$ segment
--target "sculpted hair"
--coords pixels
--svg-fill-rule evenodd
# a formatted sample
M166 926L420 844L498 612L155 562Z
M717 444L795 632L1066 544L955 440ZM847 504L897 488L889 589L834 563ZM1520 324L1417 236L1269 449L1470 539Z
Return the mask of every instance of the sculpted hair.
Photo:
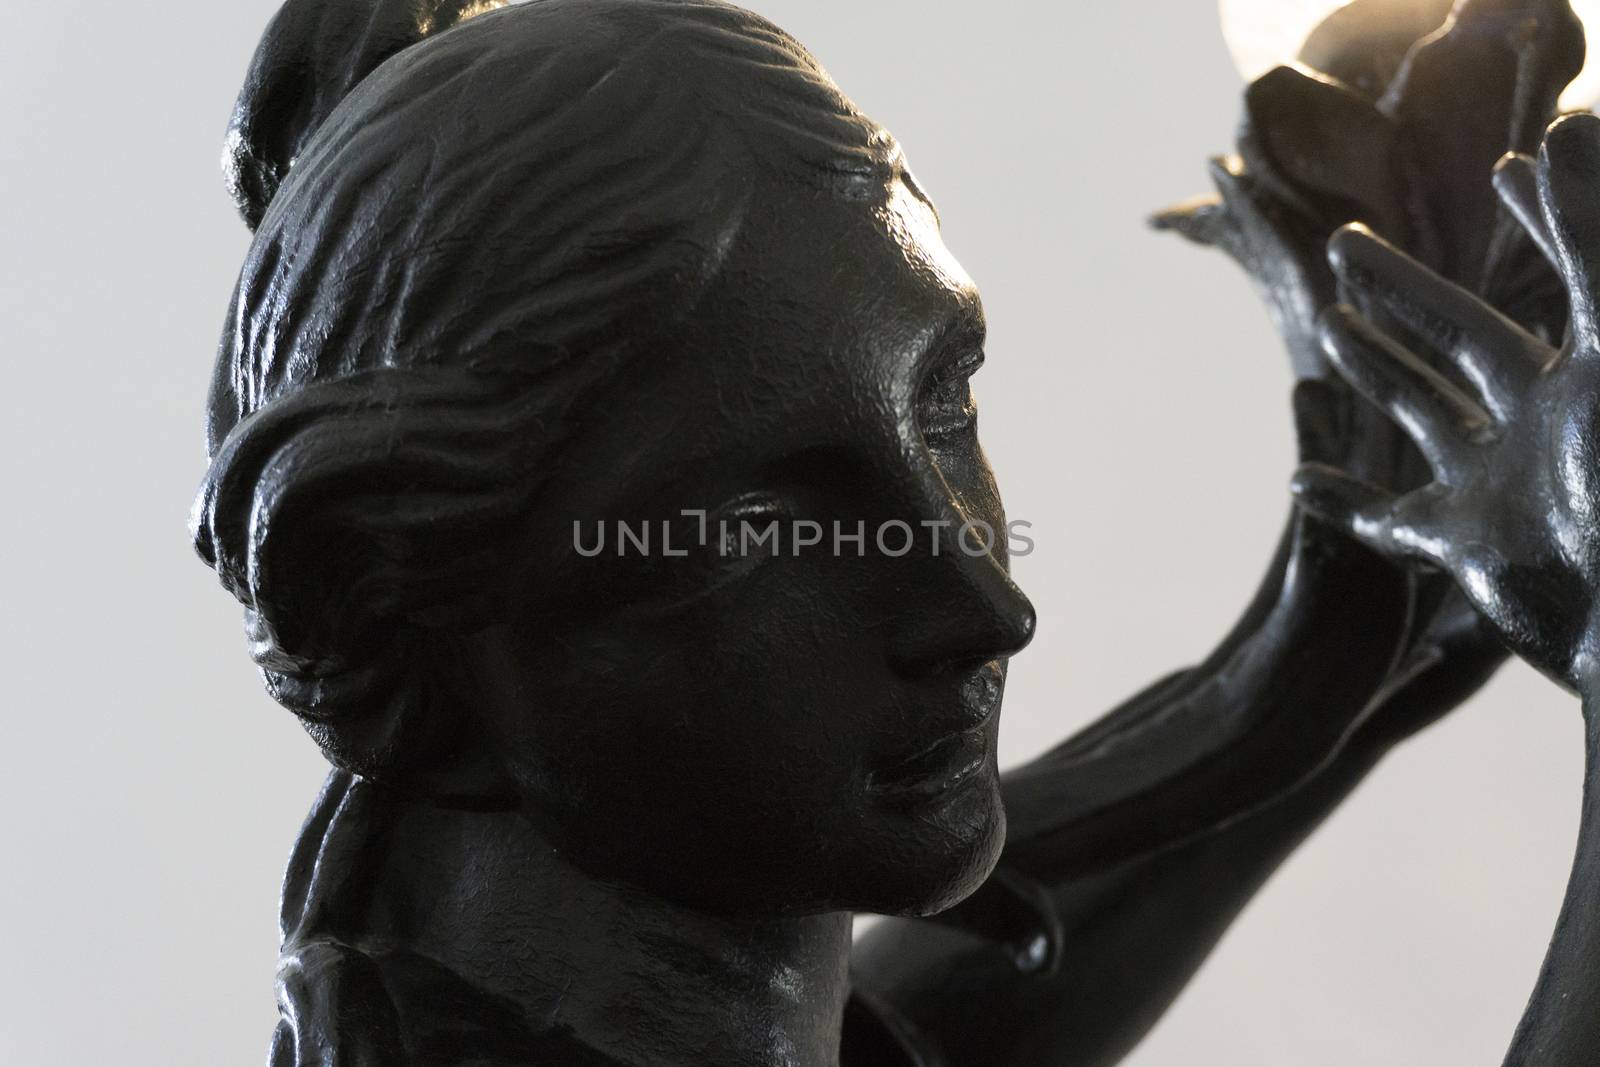
M517 5L407 0L290 0L265 34L236 109L224 162L230 188L256 235L238 280L213 379L208 424L211 465L192 514L196 548L244 607L251 653L275 699L300 715L334 764L372 777L401 777L448 752L453 722L433 668L451 636L494 622L494 591L512 583L552 453L577 429L598 391L692 307L716 273L766 182L804 182L829 195L879 199L901 168L895 144L850 104L802 46L754 14L709 0L543 0Z

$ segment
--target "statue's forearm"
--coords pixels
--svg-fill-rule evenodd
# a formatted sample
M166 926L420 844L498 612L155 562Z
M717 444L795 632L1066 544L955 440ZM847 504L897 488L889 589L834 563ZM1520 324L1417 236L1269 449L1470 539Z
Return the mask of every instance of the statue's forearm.
M1039 759L1007 774L1004 785L1009 825L1006 864L1048 884L1107 869L1204 834L1273 802L1322 770L1357 727L1390 676L1410 626L1411 588L1395 569L1349 543L1309 531L1297 522L1286 539L1291 548L1280 576L1276 567L1238 628L1205 663L1155 687Z
M1160 682L1060 747L1005 777L1009 837L999 870L984 888L939 920L1037 955L1041 936L1052 951L1059 949L1059 924L1037 903L1043 895L1216 834L1291 801L1304 819L1316 819L1345 795L1328 784L1352 773L1351 786L1388 749L1462 703L1494 673L1507 654L1464 600L1443 584L1414 585L1347 544L1310 539L1296 526L1287 540L1294 550L1265 611L1253 606L1243 623L1205 664Z
M1600 1042L1600 935L1600 695L1592 692L1584 701L1587 756L1583 805L1575 858L1561 912L1537 984L1505 1062L1506 1067L1572 1067L1592 1063Z
M1055 886L1047 895L1066 944L1052 972L1030 973L1018 968L1014 954L982 936L947 926L908 920L885 921L860 940L854 959L857 984L889 1003L952 1063L983 1067L1013 1067L1043 1063L1066 1067L1107 1067L1124 1057L1160 1019L1246 904L1277 867L1364 776L1373 761L1351 753L1277 804L1222 829L1155 855Z
M1357 785L1408 728L1431 720L1475 690L1503 659L1497 652L1474 658L1452 655L1417 673L1356 726L1317 772L1254 810L1166 848L1018 893L1026 875L1006 889L1011 907L987 886L970 907L968 929L945 923L896 920L880 924L856 947L855 964L859 983L899 1011L954 1063L984 1065L1058 1064L1062 1067L1098 1067L1115 1063L1145 1035L1171 1004L1242 909L1282 862ZM1043 945L1045 966L1030 971L1018 963L1030 941ZM984 907L1003 929L983 930ZM1469 640L1465 633L1445 638L1446 652L1460 653L1450 642ZM1137 715L1137 699L1120 714ZM1181 682L1167 682L1169 695ZM1028 901L1041 907L1030 915Z

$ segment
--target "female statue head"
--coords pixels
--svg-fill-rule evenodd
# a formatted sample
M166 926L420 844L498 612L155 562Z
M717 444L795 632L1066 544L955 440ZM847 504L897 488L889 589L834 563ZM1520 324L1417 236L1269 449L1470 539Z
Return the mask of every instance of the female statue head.
M939 240L935 213L887 133L857 112L798 43L751 13L706 0L542 0L520 5L293 0L259 50L230 135L230 183L257 235L240 276L214 379L208 432L213 461L194 513L197 547L244 606L251 650L273 697L299 715L334 764L446 805L517 806L583 870L723 912L930 911L958 900L988 873L1003 837L993 745L1004 660L1028 641L1034 617L1007 575L1004 543L973 554L956 535L969 518L1003 530L998 495L976 438L967 380L982 358L983 324L976 291ZM816 522L826 536L805 547L789 536L731 553L714 533L722 523ZM573 531L650 522L655 551L580 553Z

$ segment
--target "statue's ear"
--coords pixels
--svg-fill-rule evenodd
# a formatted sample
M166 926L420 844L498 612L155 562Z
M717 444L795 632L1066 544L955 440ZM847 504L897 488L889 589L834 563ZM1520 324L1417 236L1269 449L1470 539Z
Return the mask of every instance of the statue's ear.
M229 190L251 230L259 226L266 209L312 135L354 87L393 55L451 26L485 5L479 0L288 0L269 25L253 58L232 115L224 155L224 171Z

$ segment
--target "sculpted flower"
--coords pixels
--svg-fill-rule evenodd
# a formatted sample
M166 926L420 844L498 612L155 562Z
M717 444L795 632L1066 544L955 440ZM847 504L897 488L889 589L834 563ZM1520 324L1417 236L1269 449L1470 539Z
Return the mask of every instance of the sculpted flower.
M1418 5L1404 4L1413 15L1398 19L1394 0L1357 0L1317 30L1301 55L1304 66L1273 69L1248 87L1236 154L1213 162L1213 175L1220 194L1159 214L1153 223L1232 254L1262 289L1301 378L1324 377L1325 365L1314 333L1317 315L1337 301L1338 287L1324 260L1325 243L1342 224L1362 222L1443 275L1483 296L1532 329L1546 335L1561 328L1564 305L1558 281L1497 196L1492 178L1506 153L1531 154L1558 111L1558 97L1584 66L1583 29L1566 0L1464 0L1437 30L1416 40Z

